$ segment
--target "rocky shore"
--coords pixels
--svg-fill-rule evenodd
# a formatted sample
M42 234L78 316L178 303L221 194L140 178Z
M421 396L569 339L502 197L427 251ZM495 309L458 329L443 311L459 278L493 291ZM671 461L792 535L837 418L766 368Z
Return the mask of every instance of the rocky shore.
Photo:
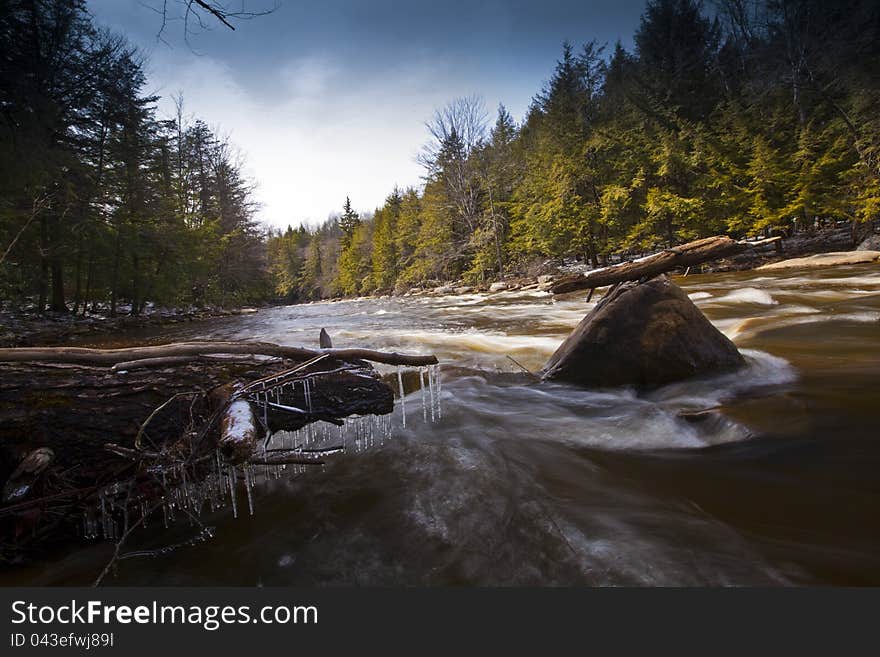
M15 347L59 345L73 341L87 341L89 335L106 335L144 328L171 325L187 322L198 322L216 318L257 312L256 308L225 309L209 307L197 308L155 309L138 316L123 314L113 317L100 313L77 314L45 312L41 314L30 310L0 309L0 347Z
M216 307L152 308L140 316L132 316L124 312L114 318L100 312L77 315L46 312L42 314L27 310L14 310L0 307L0 347L44 346L87 342L89 334L106 335L145 328L201 321L256 312L256 308L225 309ZM785 268L788 261L792 261L792 266L822 266L836 263L865 262L876 260L870 254L880 249L880 233L870 232L854 249L851 226L842 226L786 237L775 245L767 245L693 268L690 273L715 273L750 270L769 266ZM462 280L449 282L429 281L423 285L386 291L366 298L409 297L416 296L437 297L472 294L500 294L514 292L549 291L555 281L562 277L591 271L589 266L578 262L560 262L546 261L537 270L545 273L536 276L518 275L507 277L501 281L487 281L477 284L469 284ZM340 297L316 302L322 303L346 300Z
M874 259L868 255L855 255L851 258L842 254L880 250L880 233L870 233L854 247L851 226L847 225L801 233L783 239L775 244L769 244L734 255L693 267L689 273L718 273L751 270L796 259L803 260L803 266L820 266L837 262L841 264L867 262ZM578 262L557 262L547 261L539 268L547 273L537 276L513 276L500 281L490 281L476 285L468 285L463 281L444 282L432 281L425 285L394 291L376 297L397 296L443 296L482 293L492 294L517 291L548 291L560 277L586 273L592 269L588 265ZM827 256L810 260L805 258L823 254ZM648 254L634 254L632 260Z

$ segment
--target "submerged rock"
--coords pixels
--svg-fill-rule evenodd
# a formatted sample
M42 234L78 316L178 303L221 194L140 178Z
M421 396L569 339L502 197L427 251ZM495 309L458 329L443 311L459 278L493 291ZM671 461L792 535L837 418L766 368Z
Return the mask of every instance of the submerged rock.
M612 289L580 323L544 366L543 375L544 380L557 380L588 386L645 385L666 383L691 377L742 367L746 363L733 342L716 329L680 288L663 275L644 283L629 282Z

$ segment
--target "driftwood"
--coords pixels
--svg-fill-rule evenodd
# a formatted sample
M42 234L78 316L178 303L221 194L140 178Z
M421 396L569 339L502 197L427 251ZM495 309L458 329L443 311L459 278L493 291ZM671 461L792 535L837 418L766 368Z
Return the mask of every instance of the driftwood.
M685 268L730 256L748 249L779 242L781 236L752 242L734 240L725 236L715 236L680 245L640 259L590 271L586 273L559 279L550 288L551 293L558 294L613 285L624 282L651 278L678 268Z
M250 342L193 342L157 346L107 350L64 347L0 349L0 484L6 484L0 508L0 563L29 541L40 541L66 522L67 533L91 535L114 539L126 533L111 523L145 518L154 508L166 508L179 492L215 489L222 477L228 492L238 476L249 483L253 466L316 465L336 449L308 450L301 440L277 450L272 438L280 431L294 432L319 420L341 426L347 416L386 415L394 409L393 391L366 360L396 365L421 366L437 364L435 356L399 354L363 349L311 349ZM94 513L103 506L101 528L95 527ZM175 507L187 509L196 502L180 500Z
M281 360L256 363L194 361L172 366L133 370L123 374L110 369L67 364L19 363L0 365L0 481L5 481L26 453L39 446L51 447L60 464L75 466L74 477L88 482L109 472L113 465L121 465L118 457L103 450L108 441L135 450L190 449L190 431L203 434L204 448L219 441L221 417L233 398L233 383L245 385L290 369L294 362ZM301 376L280 389L254 392L254 398L266 398L265 418L269 431L295 430L318 420L338 421L350 415L385 414L393 409L393 392L365 362L345 362L327 358L321 362L322 371L304 373L312 384L307 401ZM303 412L289 412L292 407ZM265 420L261 409L259 420Z
M0 362L40 362L67 363L98 366L111 366L124 362L131 367L134 361L175 358L193 358L204 355L238 354L269 356L301 361L323 354L342 360L361 360L392 365L419 366L437 364L437 358L431 355L413 355L354 348L314 350L301 347L290 347L258 342L188 342L153 346L116 349L96 349L76 347L64 347L6 348L0 349ZM157 364L164 365L169 361L159 360Z

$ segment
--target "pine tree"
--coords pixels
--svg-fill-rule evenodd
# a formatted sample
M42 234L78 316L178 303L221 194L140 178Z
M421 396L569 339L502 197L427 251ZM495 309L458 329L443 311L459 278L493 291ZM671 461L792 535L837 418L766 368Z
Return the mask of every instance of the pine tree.
M339 225L342 232L342 242L343 248L347 247L350 243L354 232L361 222L358 213L354 211L351 205L350 199L347 195L343 208L343 212L339 219Z
M393 288L399 272L396 251L395 236L401 211L402 199L399 191L396 187L391 195L387 198L383 207L376 211L373 218L372 257L372 271L371 286L376 289L385 290Z

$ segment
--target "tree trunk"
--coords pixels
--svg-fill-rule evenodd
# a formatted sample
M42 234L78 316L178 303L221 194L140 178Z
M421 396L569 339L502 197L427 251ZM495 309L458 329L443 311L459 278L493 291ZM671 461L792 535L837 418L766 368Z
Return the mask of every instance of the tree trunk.
M133 268L132 293L132 303L130 313L131 316L135 316L139 315L140 311L141 296L140 293L140 258L136 253L132 256L133 260Z
M72 312L75 316L78 313L82 299L81 293L82 291L82 261L83 257L82 252L82 235L81 232L77 239L77 243L75 269L75 286Z
M115 245L114 262L112 272L111 287L110 316L115 317L117 313L118 277L121 252L121 235L120 228L117 226Z
M46 217L40 217L40 275L38 287L38 300L37 311L42 314L46 306L48 291L49 265L48 256L49 247L48 242L48 227Z
M57 216L52 216L49 221L48 226L49 248L49 259L51 274L51 300L50 307L53 312L68 312L65 301L65 294L63 278L63 264L57 246L60 242L59 231L59 220Z
M92 311L96 311L96 303L92 296L92 283L94 264L94 254L90 246L89 251L86 279L86 286L82 314L85 315L87 310L87 305L91 300Z

